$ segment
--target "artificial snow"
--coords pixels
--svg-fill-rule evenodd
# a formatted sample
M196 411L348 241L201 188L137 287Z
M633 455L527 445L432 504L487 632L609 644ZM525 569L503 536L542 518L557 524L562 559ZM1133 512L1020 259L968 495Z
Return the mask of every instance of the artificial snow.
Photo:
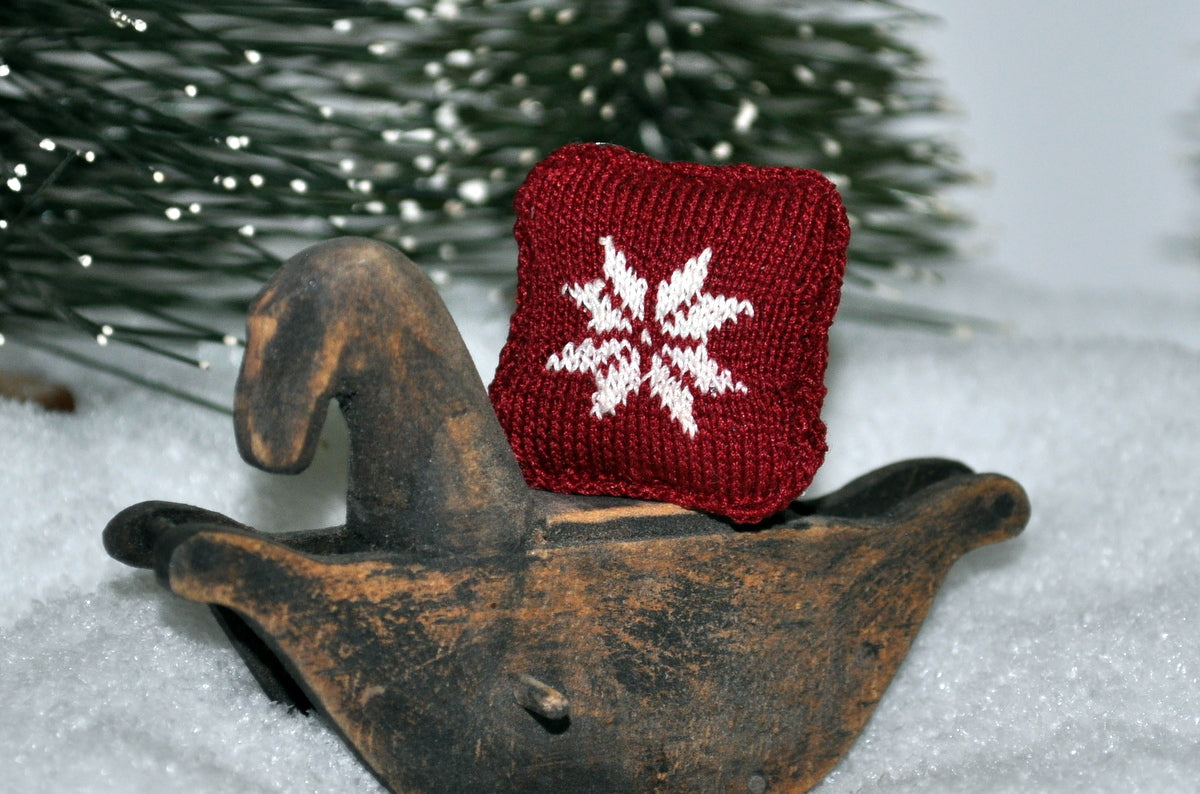
M929 292L959 312L991 314L1010 323L1007 331L958 336L835 322L825 413L830 453L810 492L825 492L872 468L902 458L937 455L1013 476L1028 489L1034 513L1025 533L1014 541L972 551L954 565L912 648L861 737L818 792L1008 791L1193 792L1200 777L1200 623L1200 301L1196 294L1052 294L980 276ZM321 720L289 712L263 696L205 609L164 591L150 574L112 562L101 547L101 530L115 512L142 499L171 499L215 509L263 529L318 527L340 520L346 442L333 424L311 471L292 478L256 472L238 459L228 417L16 349L12 342L0 350L0 366L47 371L76 389L79 413L63 416L0 400L0 489L5 505L0 540L0 792L379 792L380 787ZM489 377L505 331L506 307L471 286L450 284L448 293L481 370ZM211 372L191 385L227 402L235 365L218 349Z

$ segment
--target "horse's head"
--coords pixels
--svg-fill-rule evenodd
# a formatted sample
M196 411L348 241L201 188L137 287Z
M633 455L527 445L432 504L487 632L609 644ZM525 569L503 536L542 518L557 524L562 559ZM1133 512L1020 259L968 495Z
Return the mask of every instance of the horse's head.
M248 311L246 348L235 392L235 431L239 450L246 461L267 471L293 473L303 470L311 462L323 425L329 400L335 396L345 376L343 359L348 333L342 288L332 289L347 253L346 241L336 240L308 248L285 263L255 298Z
M347 523L377 534L412 535L421 524L435 540L416 545L469 549L505 546L527 497L526 487L471 358L452 319L427 276L397 250L373 240L350 237L313 245L290 259L263 288L248 312L246 349L235 394L235 425L239 451L248 462L271 472L295 473L312 461L330 399L337 399L351 435ZM438 527L459 527L449 538ZM498 531L504 538L487 539Z

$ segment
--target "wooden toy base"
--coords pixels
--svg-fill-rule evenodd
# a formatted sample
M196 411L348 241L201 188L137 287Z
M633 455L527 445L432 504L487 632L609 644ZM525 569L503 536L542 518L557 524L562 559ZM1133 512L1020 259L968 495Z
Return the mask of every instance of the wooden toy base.
M664 505L609 499L539 495L538 540L522 553L479 559L417 560L407 555L364 554L346 547L342 528L270 536L194 507L147 502L120 513L105 530L106 547L127 564L153 566L165 586L184 597L212 605L229 637L269 696L323 714L386 785L393 791L805 791L832 768L858 735L910 645L940 582L954 559L971 548L1017 535L1029 515L1020 486L998 475L976 475L953 461L920 459L879 469L819 501L798 504L779 524L752 530L712 529L710 518Z

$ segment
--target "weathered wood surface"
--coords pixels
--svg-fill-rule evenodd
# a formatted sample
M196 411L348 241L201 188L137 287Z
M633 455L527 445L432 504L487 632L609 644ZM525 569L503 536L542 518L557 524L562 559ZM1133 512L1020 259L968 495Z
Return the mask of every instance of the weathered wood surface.
M873 472L820 500L802 502L758 527L743 527L675 506L621 499L550 494L526 489L456 332L429 285L401 255L375 242L349 239L316 246L293 259L265 289L249 316L248 346L236 398L238 444L247 460L270 470L297 471L310 459L328 398L338 400L350 426L352 462L346 526L268 535L209 511L166 503L143 503L116 515L105 531L106 549L124 563L153 568L167 589L213 607L231 640L271 697L321 712L392 791L806 791L831 769L862 729L913 639L943 577L962 552L1019 534L1029 516L1028 500L1018 483L940 459L906 461Z
M49 411L68 413L74 412L76 404L73 393L64 385L50 381L38 374L0 370L0 398L7 398L22 402L34 403Z

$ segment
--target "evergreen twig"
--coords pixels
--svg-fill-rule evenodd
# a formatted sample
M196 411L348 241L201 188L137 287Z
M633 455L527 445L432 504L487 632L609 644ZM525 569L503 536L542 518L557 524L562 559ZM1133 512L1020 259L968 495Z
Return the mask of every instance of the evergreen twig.
M96 0L9 0L0 32L0 339L18 340L29 329L52 327L134 345L197 364L187 346L225 337L214 316L243 306L257 283L304 243L344 233L372 235L451 275L512 277L511 196L530 166L559 145L576 139L613 141L664 159L792 165L820 169L838 182L853 221L849 288L870 287L883 270L945 256L960 218L937 197L940 189L968 178L951 145L912 124L944 113L937 86L921 75L922 55L898 35L922 16L887 0L754 1L536 0L217 0L199 5L181 0L135 0L115 7Z

